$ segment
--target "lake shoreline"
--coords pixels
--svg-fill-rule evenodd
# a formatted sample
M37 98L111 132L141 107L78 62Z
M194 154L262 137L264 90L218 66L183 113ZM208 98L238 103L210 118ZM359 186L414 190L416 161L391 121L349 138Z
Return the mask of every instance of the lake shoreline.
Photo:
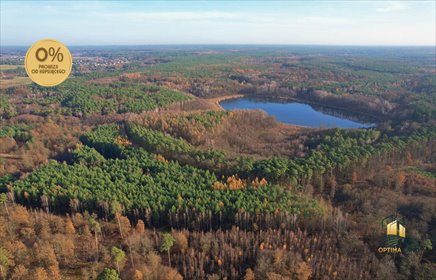
M262 99L262 98L267 99L285 101L289 101L311 105L313 105L336 110L353 115L362 115L368 117L369 121L375 125L378 123L383 121L383 119L375 115L360 111L353 110L349 108L345 108L328 104L326 104L310 100L296 98L294 97L290 97L274 96L274 97L263 95L238 94L237 94L232 95L227 95L213 98L205 99L206 100L214 105L216 109L221 111L225 109L219 104L223 101L234 99L243 98L249 98L253 99L257 98Z
M351 129L368 128L378 125L375 119L367 115L353 112L353 111L322 105L316 102L309 102L303 101L293 98L276 98L261 96L250 97L252 96L242 96L227 96L214 100L219 103L220 107L227 110L254 110L259 109L264 111L271 116L275 116L278 121L287 124L309 128L331 128L335 127ZM222 101L232 100L233 99L239 99L239 101L231 101L223 106ZM367 118L358 118L362 115ZM289 112L294 112L294 114L289 114Z
M226 110L219 104L223 101L228 100L242 98L247 97L246 95L242 94L236 94L232 95L227 95L214 98L205 99L211 103L218 108L216 109L222 111Z
M379 122L383 121L380 118L362 111L357 111L350 109L336 106L328 104L318 102L310 100L296 98L294 97L268 97L260 95L259 96L255 96L251 98L265 98L274 100L279 100L290 101L307 104L309 105L313 105L321 107L328 108L336 110L355 115L363 115L371 119L375 122ZM250 97L246 95L245 95L244 97Z

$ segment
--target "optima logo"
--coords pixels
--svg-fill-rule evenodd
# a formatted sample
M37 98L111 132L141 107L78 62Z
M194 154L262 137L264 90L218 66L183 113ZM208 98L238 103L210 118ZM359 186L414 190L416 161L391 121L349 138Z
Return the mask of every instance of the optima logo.
M406 237L406 229L403 225L399 220L396 215L390 215L382 220L382 226L385 231L386 229L386 235L381 242L382 246L381 246L376 250L380 253L402 253L402 247L404 240Z

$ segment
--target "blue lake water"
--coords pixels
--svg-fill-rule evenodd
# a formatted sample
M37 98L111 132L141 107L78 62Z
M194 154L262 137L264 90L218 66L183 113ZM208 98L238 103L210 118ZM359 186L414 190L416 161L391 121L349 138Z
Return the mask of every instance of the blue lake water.
M307 104L287 101L285 102L262 99L244 98L232 99L222 101L220 104L225 110L244 109L259 109L263 110L272 116L275 116L277 120L285 123L314 128L324 127L351 128L362 128L374 126L370 123L358 122L344 117L345 114L328 109L318 108Z

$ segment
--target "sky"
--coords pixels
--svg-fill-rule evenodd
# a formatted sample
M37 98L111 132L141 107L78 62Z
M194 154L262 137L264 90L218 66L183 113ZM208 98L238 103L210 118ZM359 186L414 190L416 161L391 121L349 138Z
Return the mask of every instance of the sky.
M82 1L37 1L13 1L1 0L0 37L2 46L13 45L27 46L41 39L52 38L69 45L132 45L177 44L308 44L331 45L436 45L436 1L250 1Z

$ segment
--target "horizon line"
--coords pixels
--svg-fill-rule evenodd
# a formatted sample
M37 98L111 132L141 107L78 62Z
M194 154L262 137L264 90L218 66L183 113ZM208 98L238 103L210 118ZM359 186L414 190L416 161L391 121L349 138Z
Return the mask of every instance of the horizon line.
M161 43L139 44L64 44L69 47L105 47L109 46L114 47L124 47L147 46L315 46L338 47L435 47L436 49L436 44L432 45L397 44L333 44L311 43L287 43L283 44L255 43ZM30 47L33 43L29 45L0 45L0 47Z

